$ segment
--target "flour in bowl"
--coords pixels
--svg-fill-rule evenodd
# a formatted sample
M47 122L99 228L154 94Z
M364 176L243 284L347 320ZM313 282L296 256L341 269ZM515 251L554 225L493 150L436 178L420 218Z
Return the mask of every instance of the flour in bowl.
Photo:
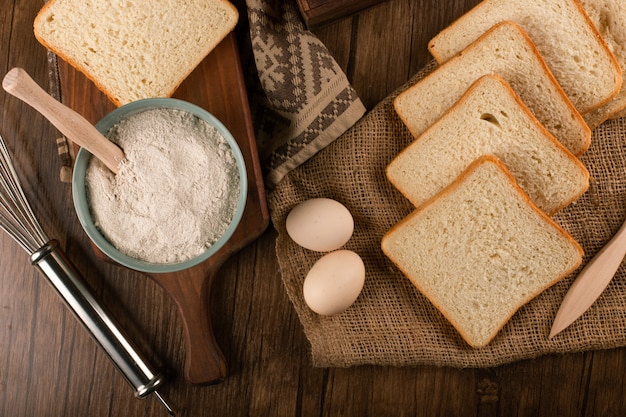
M98 160L92 157L86 172L87 197L95 225L109 242L121 252L131 257L152 263L173 263L185 261L202 253L223 235L234 216L238 202L240 182L236 160L228 143L221 133L211 125L188 112L171 109L153 109L136 114L122 120L109 130L107 137L123 149L127 159L116 176Z

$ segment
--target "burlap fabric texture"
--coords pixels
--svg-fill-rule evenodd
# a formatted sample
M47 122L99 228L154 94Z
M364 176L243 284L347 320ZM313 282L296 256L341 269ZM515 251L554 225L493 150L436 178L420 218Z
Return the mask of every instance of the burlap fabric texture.
M418 80L435 67L432 63L408 83L376 106L352 128L314 157L285 176L269 197L272 220L278 234L276 249L286 290L298 314L310 344L314 365L342 367L361 364L414 365L423 364L462 367L489 367L546 354L616 347L626 344L626 269L622 267L604 293L584 316L552 340L548 339L549 330L562 299L575 277L575 273L544 292L519 310L510 321L487 347L476 349L470 348L441 314L394 266L380 250L380 241L385 232L414 209L385 178L384 169L391 159L413 139L394 111L392 101L399 92ZM300 202L315 197L333 198L345 204L355 218L355 233L345 247L361 255L366 265L366 280L364 289L354 305L339 315L327 317L317 315L307 308L302 298L302 283L309 269L323 254L302 249L287 236L284 222L289 211ZM624 150L626 120L613 120L605 123L594 131L590 150L580 158L591 173L591 187L578 201L553 216L585 249L585 263L617 232L625 217L626 201L626 156Z
M365 108L340 67L320 40L306 28L294 0L246 0L250 30L251 47L258 77L259 94L251 94L251 105L255 122L255 132L266 185L271 189L288 172L307 160L334 140L355 123L365 112Z

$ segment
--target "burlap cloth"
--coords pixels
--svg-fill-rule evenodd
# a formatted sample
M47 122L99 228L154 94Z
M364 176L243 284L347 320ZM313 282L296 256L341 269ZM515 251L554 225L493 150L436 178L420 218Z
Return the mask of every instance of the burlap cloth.
M519 310L487 348L471 349L441 314L393 265L380 250L380 242L384 233L412 210L412 206L386 180L383 169L399 151L408 145L412 138L393 110L392 101L399 92L422 77L433 68L432 63L404 86L381 102L348 131L305 163L287 174L269 196L272 221L278 232L276 250L285 287L299 317L311 346L312 360L315 366L331 366L342 367L361 364L410 365L426 364L460 367L488 367L555 352L570 352L623 346L626 341L626 293L625 268L621 268L609 286L588 312L571 326L550 341L547 336L557 310L576 273L547 290ZM345 247L361 254L366 266L366 281L363 291L353 306L341 314L329 317L319 316L307 308L302 298L302 283L309 269L322 255L299 247L285 233L285 219L290 209L302 201L315 197L327 197L343 202L355 218L355 233ZM608 121L595 130L591 147L581 159L591 173L591 187L577 202L553 216L585 249L585 263L615 234L624 219L626 200L626 157L623 149L626 120Z

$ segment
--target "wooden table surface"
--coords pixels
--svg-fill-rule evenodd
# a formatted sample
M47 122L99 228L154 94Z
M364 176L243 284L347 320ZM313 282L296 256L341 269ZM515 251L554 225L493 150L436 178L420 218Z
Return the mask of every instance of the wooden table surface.
M211 386L190 386L183 378L184 347L182 326L175 306L163 289L145 276L104 263L95 257L73 211L70 186L59 181L59 162L55 142L58 132L33 109L0 91L1 113L0 131L14 156L26 193L46 232L61 241L68 255L104 303L152 363L165 370L169 383L161 390L180 416L551 416L626 416L625 374L626 348L542 357L491 369L461 369L422 367L403 368L368 366L340 369L312 368L307 342L298 319L284 291L274 250L275 232L271 227L258 239L226 262L214 283L211 298L214 332L230 366L226 381ZM106 416L166 416L165 412L154 398L139 400L41 275L30 263L27 255L4 232L0 236L0 417ZM388 0L361 13L315 29L347 74L366 106L371 108L431 60L425 47L430 37L475 4L478 0ZM32 34L32 22L41 2L22 0L0 0L2 15L0 38L0 67L2 75L15 65L25 68L41 86L49 86L47 55Z

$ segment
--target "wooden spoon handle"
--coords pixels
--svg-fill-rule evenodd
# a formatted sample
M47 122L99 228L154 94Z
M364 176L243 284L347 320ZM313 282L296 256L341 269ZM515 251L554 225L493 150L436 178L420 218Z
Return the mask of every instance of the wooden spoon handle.
M2 84L4 90L10 94L20 99L34 108L50 121L57 129L75 143L85 148L103 162L112 171L117 174L120 164L124 159L124 153L118 146L104 137L94 126L78 113L56 100L47 93L21 68L14 68L5 75Z
M577 319L589 308L605 289L615 274L626 254L626 221L614 236L585 266L568 291L556 315L549 337L551 338L567 327Z

